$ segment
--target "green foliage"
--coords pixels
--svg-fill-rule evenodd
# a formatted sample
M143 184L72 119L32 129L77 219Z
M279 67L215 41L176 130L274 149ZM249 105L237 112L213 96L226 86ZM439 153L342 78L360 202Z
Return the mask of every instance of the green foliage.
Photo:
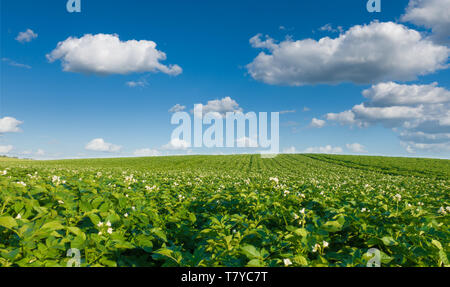
M67 249L76 248L81 252L81 266L365 266L371 257L366 253L371 247L381 251L381 266L449 266L450 235L449 228L449 161L441 160L313 155L281 155L273 159L264 159L257 155L235 155L231 156L205 156L47 161L0 160L0 266L65 266L72 257L67 257Z

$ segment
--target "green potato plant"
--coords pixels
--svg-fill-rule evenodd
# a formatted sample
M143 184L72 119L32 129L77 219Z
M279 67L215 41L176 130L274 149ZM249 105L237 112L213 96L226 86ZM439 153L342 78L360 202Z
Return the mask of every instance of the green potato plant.
M366 266L372 256L367 251L373 247L380 251L381 266L449 266L450 161L444 160L318 155L280 155L273 159L262 158L258 155L233 155L229 156L200 156L48 161L0 160L0 266L67 266L73 258L67 255L70 249L80 250L80 267L114 266L160 266L164 267L185 266L317 267L321 266L340 267Z

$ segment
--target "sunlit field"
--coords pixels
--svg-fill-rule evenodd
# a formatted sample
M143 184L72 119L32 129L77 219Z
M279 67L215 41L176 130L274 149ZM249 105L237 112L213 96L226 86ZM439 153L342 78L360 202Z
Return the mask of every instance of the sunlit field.
M366 266L371 257L367 250L374 248L380 251L381 266L448 266L450 213L450 160L318 155L281 155L273 159L263 159L258 155L233 155L229 156L200 156L44 161L0 159L0 266L66 266L70 258L66 252L73 247L80 251L82 266Z

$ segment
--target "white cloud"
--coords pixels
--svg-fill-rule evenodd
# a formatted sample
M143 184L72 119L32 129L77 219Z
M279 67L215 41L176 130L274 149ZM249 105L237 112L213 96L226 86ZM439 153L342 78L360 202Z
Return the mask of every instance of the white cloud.
M416 153L416 150L420 150L424 151L440 153L445 152L450 152L450 145L447 143L435 143L429 144L431 143L426 143L402 142L403 145L406 146L406 151L409 153Z
M181 112L184 111L186 108L187 107L179 104L177 104L170 109L169 110L170 114L171 113Z
M320 147L310 147L305 150L305 153L318 153L333 154L342 153L343 151L344 150L340 147L333 147L330 145L326 145L328 146Z
M447 150L446 145L450 148L450 91L440 87L435 83L428 85L405 85L392 82L376 84L362 93L369 101L354 106L351 110L349 110L339 113L330 113L325 116L330 121L335 121L345 125L353 125L361 127L367 127L373 125L380 124L397 132L402 142L411 149L428 149L436 151L438 149Z
M96 138L98 139L94 139L88 143L85 147L86 150L94 151L107 152L113 153L118 152L120 151L122 147L120 146L105 142L104 139L100 138Z
M191 144L183 140L175 138L176 139L171 139L171 141L167 144L162 147L163 149L168 150L185 150L189 148Z
M415 151L412 147L408 145L409 146L405 146L407 147L405 148L408 153L413 154L415 153Z
M161 154L158 150L154 149L144 148L145 149L141 149L135 150L133 154L136 156L143 157L148 157L159 156Z
M325 126L326 124L327 123L323 120L315 118L313 118L310 124L311 127L316 128L321 128Z
M437 86L437 83L433 83L429 85L402 85L392 82L387 82L376 85L369 89L363 91L363 95L370 100L371 106L379 107L400 106L412 106L422 104L435 104L447 102L450 102L450 91Z
M436 44L423 38L420 33L405 26L391 22L382 23L378 22L373 22L368 25L354 27L334 38L325 37L317 41L312 39L294 41L289 38L277 44L273 39L267 38L261 41L261 35L257 35L250 40L253 47L267 49L269 53L261 52L247 67L249 74L256 80L275 85L286 85L297 86L322 83L331 84L344 82L363 83L372 83L387 80L414 80L419 75L425 75L446 67L450 49Z
M283 114L296 113L296 110L282 110L284 111L280 111L279 114Z
M404 15L401 18L402 21L409 22L419 26L423 26L433 31L432 40L442 43L450 43L450 0L410 0L409 4Z
M294 146L290 146L292 147L287 148L286 147L283 151L284 154L293 154L297 153L297 151L295 147Z
M17 127L23 123L23 122L11 117L3 117L5 118L0 118L0 134L3 133L10 133L19 132L21 131L19 127Z
M4 146L0 145L0 154L4 154L3 155L7 154L13 150L13 146L11 145Z
M232 112L239 113L243 112L243 109L239 107L239 104L234 100L229 97L226 97L220 100L216 100L208 101L207 105L199 104L196 108L202 107L203 115L204 115L211 112L212 113L218 113L223 117L225 117L227 112Z
M15 67L23 68L27 69L31 69L32 67L28 65L16 62L8 58L2 58L1 60L9 65Z
M352 144L346 144L347 149L354 153L367 153L366 147L358 143L354 143Z
M270 50L275 49L277 48L277 44L276 44L274 39L270 38L267 34L265 37L265 40L261 40L262 34L257 34L249 40L250 43L253 48L265 48Z
M42 149L39 149L35 152L32 151L34 150L25 150L18 153L20 155L28 156L33 154L39 156L43 156L47 153Z
M126 84L127 86L132 88L139 87L146 87L148 84L149 83L145 80L139 80L137 81L130 81L126 82Z
M423 106L407 107L409 106L397 106L379 107L375 107L369 106L363 103L359 105L354 106L353 111L358 118L358 120L365 124L369 124L374 122L378 122L382 123L386 126L390 127L394 127L403 122L409 119L414 119L420 117L423 113Z
M57 47L49 54L47 54L47 59L51 62L61 60L64 71L91 74L107 75L112 74L123 74L149 72L160 72L171 75L179 75L183 70L177 65L172 65L166 66L159 62L166 60L166 54L156 49L156 43L152 41L140 40L121 41L118 35L114 34L87 34L80 38L70 37L64 41L58 43Z
M243 138L236 139L236 143L238 147L255 148L259 147L258 146L258 141L248 137L243 137Z
M450 132L447 131L435 133L428 133L421 131L413 131L405 130L401 132L400 133L400 138L404 141L410 142L429 143L445 143L445 142L449 143L450 141Z
M23 43L30 42L34 39L38 37L38 34L34 33L33 30L29 29L28 29L24 32L20 32L16 38L15 38L18 42Z
M319 28L320 31L327 32L331 32L335 33L339 32L342 33L343 31L343 27L341 26L337 26L335 29L332 24L329 23Z
M355 114L351 111L343 111L345 112L335 113L328 113L326 116L328 120L332 121L336 121L340 123L346 125L344 124L351 125L356 123L355 116Z

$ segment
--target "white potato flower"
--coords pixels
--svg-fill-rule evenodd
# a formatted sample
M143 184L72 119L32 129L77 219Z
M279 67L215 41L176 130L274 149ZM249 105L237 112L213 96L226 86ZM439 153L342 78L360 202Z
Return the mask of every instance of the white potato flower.
M320 247L320 245L319 244L315 244L313 247L312 252L315 252L313 253L317 252L317 251Z
M277 185L279 183L279 179L275 177L273 177L269 178L270 181L274 181Z
M443 208L445 207L440 207L440 210L439 208L438 213L440 213L444 215L448 212L445 211L447 210Z

